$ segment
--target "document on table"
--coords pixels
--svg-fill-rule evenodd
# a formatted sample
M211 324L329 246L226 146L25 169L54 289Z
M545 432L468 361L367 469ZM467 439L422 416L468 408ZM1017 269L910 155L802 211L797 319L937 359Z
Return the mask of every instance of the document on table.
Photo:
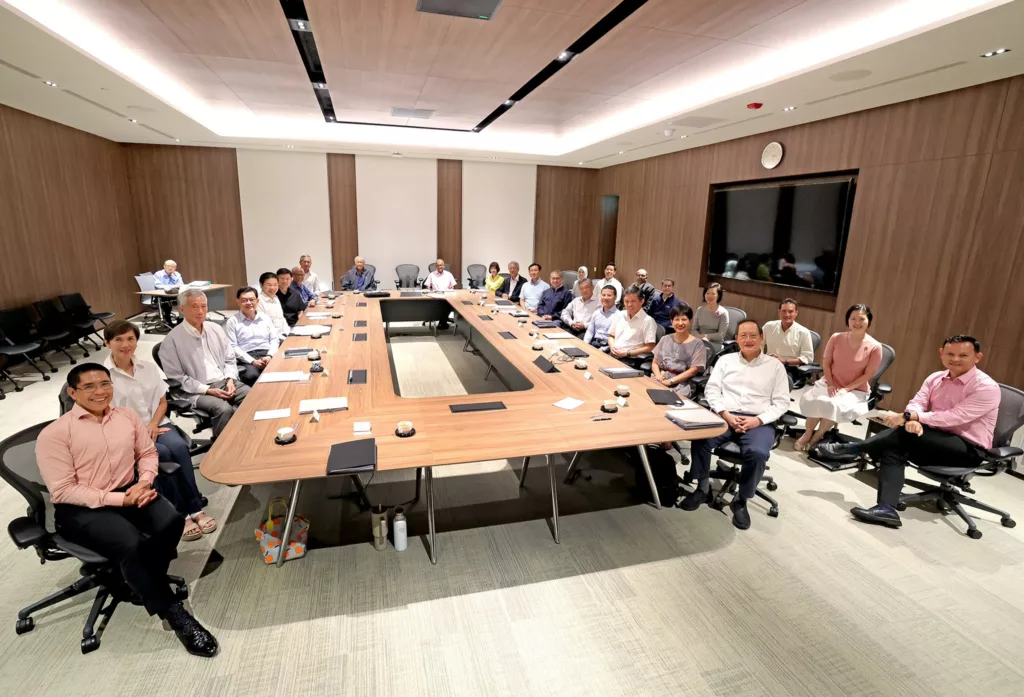
M573 398L567 397L553 404L554 406L570 411L584 404L584 400L580 400Z
M372 428L371 426L371 422L365 421L358 421L353 423L353 431L354 435L371 435Z
M684 429L699 429L712 427L724 424L724 420L717 415L709 411L701 409L681 409L679 410L668 410L664 413L668 419L679 426Z
M309 319L326 319L330 317L332 313L326 312L310 312L306 311L306 317Z
M310 399L300 400L299 411L300 414L307 414L315 411L324 412L347 410L348 406L347 401L347 397L336 397L332 398Z
M554 332L543 332L544 336L548 339L569 339L574 338L573 334L563 331L558 331Z
M254 421L258 421L285 418L289 417L291 414L290 408L281 409L260 411L254 412Z
M308 325L297 325L291 328L290 335L297 336L317 336L330 332L331 325L322 325L310 324Z
M257 382L267 383L282 382L296 382L310 380L310 375L301 371L264 371L260 376Z

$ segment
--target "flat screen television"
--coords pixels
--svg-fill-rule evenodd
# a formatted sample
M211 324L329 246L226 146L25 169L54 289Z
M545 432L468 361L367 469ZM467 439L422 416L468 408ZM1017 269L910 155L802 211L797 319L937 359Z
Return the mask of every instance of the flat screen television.
M707 259L709 275L806 289L832 294L838 292L847 236L850 225L856 185L856 174L759 182L714 187Z

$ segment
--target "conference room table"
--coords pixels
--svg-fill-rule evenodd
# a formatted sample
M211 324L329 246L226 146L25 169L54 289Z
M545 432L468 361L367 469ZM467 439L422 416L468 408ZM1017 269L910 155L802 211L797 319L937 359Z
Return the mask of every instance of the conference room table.
M229 284L212 283L204 286L195 286L194 288L202 291L207 294L209 310L218 314L222 311L228 309L228 302L226 289L233 287ZM179 293L171 294L162 289L136 291L136 294L146 296L157 298L168 298L176 301L178 294L191 286L186 285L185 287L179 287Z
M532 313L521 328L508 310L479 304L482 296L489 306L495 303L494 295L458 289L441 295L393 291L388 298L368 298L352 291L336 295L334 308L324 308L325 298L307 312L326 312L342 316L323 319L300 318L299 325L331 325L331 332L320 338L289 335L264 371L309 371L311 364L306 356L286 357L287 348L327 349L320 359L325 370L302 382L257 382L201 463L201 473L211 481L227 485L253 485L287 481L293 484L284 540L288 540L302 482L327 478L327 460L332 445L365 438L354 434L353 423L370 421L377 454L376 471L423 469L431 561L437 563L432 483L433 467L506 458L526 458L544 456L548 461L555 543L559 542L557 488L550 454L582 452L636 446L657 507L661 508L644 444L713 437L725 431L724 425L698 430L684 430L665 417L666 407L654 404L645 390L665 388L650 377L614 379L599 372L602 367L624 367L619 361L575 337L552 340L529 337L529 331L555 332L559 329L536 329ZM415 398L402 396L394 378L388 345L391 322L437 321L455 313L455 328L498 374L509 391L491 393ZM587 351L587 370L576 369L573 362L556 363L559 372L545 372L534 363L539 356L550 357L555 346L573 346ZM321 413L319 421L298 413L300 400L346 396L347 410ZM629 404L611 415L600 411L602 404L612 399L618 383L630 386ZM276 432L283 427L296 427L296 440L286 446L275 443ZM255 412L291 408L290 417L255 421ZM455 413L451 407L499 403L501 408ZM409 438L396 435L397 421L411 421L416 433ZM568 396L584 403L569 411L553 405ZM365 384L350 384L350 371L366 370ZM544 341L542 351L533 350L537 340Z

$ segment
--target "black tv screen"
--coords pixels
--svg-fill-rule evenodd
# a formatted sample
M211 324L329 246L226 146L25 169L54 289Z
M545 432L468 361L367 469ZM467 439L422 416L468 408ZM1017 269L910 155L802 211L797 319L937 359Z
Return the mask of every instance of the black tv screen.
M852 175L796 181L791 180L718 187L713 190L712 218L708 254L708 273L712 275L810 289L833 294L837 292L855 193L856 177Z

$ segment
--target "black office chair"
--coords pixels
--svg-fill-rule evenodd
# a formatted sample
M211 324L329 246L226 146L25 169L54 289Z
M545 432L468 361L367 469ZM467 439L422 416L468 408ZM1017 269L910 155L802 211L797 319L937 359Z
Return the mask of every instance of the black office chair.
M212 416L200 408L192 406L191 402L180 394L181 383L176 380L165 378L170 391L167 400L169 412L174 415L193 419L196 424L192 431L193 435L212 428ZM189 450L192 457L207 452L212 446L212 440L186 438L189 442ZM159 354L161 344L155 344L152 350L152 357L155 364L163 370Z
M30 355L41 347L41 342L31 342L23 344L16 344L6 337L4 333L0 330L0 355L4 360L4 365L0 369L0 377L10 382L14 387L15 392L22 392L25 388L17 382L9 371L16 359L24 360L34 367L42 375L42 379L47 382L50 378L32 359ZM6 396L0 387L0 399L4 399ZM56 373L56 367L52 370Z
M999 515L1002 527L1013 528L1016 524L1009 513L967 496L960 492L977 493L970 485L972 478L994 476L1011 467L1014 458L1024 455L1024 450L1010 445L1014 433L1024 425L1024 391L1007 385L1000 384L1001 398L993 440L993 447L987 450L985 458L978 466L969 468L949 466L938 463L909 463L922 474L940 484L936 486L908 479L905 484L921 489L919 493L901 495L897 509L903 511L907 506L934 501L942 513L947 513L951 508L968 526L967 535L972 539L980 539L982 535L974 520L965 510L964 505Z
M58 295L58 301L68 315L72 325L84 332L84 336L97 350L101 347L103 340L94 323L99 322L106 327L106 321L116 316L114 312L94 312L80 293ZM101 341L99 346L91 337L95 336Z
M42 375L44 381L50 379L45 371L35 363L35 358L43 361L49 368L51 372L57 372L57 368L48 361L45 355L47 351L58 350L46 337L39 334L33 326L31 316L26 308L19 308L10 310L0 311L0 347L7 350L0 351L2 355L21 357ZM73 365L76 361L65 352ZM24 350L11 350L12 347Z
M380 281L376 279L376 267L373 265L365 264L365 269L374 277L374 281L369 288L364 288L363 291L370 290L377 290Z
M487 267L481 264L471 264L467 266L467 276L470 289L479 289L485 287Z
M80 339L85 335L85 331L72 325L70 316L58 306L56 298L32 303L31 308L34 314L33 324L38 334L71 359L66 349L79 348L87 359L90 355L88 347L80 343Z
M735 345L735 341L736 331L739 324L748 318L747 313L743 310L739 308L726 306L721 306L726 310L728 317L728 325L724 337L723 346L730 346Z
M416 289L422 286L424 279L419 277L420 267L413 264L399 264L395 269L396 278L395 285L396 289Z
M816 364L805 364L807 365L787 366L787 373L790 377L790 386L792 390L800 389L806 386L809 382L813 382L817 375L821 375L822 369ZM821 341L821 335L817 332L812 330L808 330L811 336L812 342L812 352L816 357ZM807 370L803 370L813 365L817 366L817 371Z
M73 558L81 562L81 577L72 584L24 608L19 612L15 631L19 635L32 631L35 626L34 613L96 588L96 595L84 627L81 648L83 654L92 652L100 647L100 635L120 602L142 603L124 583L118 566L99 554L79 545L67 541L54 531L52 505L35 458L35 440L49 421L25 429L0 442L0 477L25 498L28 504L26 515L12 520L8 526L8 534L19 549L34 547L41 563ZM188 587L182 577L168 575L167 579L178 599L183 600L188 597ZM103 621L97 634L96 622L102 614Z
M510 274L507 272L499 272L499 276L506 280L510 278Z
M561 272L563 279L563 286L571 291L578 278L578 271L574 270L566 270Z
M622 359L627 362L643 371L648 376L652 375L653 371L653 353L644 353L628 359ZM656 346L666 334L666 328L658 324L656 330Z

